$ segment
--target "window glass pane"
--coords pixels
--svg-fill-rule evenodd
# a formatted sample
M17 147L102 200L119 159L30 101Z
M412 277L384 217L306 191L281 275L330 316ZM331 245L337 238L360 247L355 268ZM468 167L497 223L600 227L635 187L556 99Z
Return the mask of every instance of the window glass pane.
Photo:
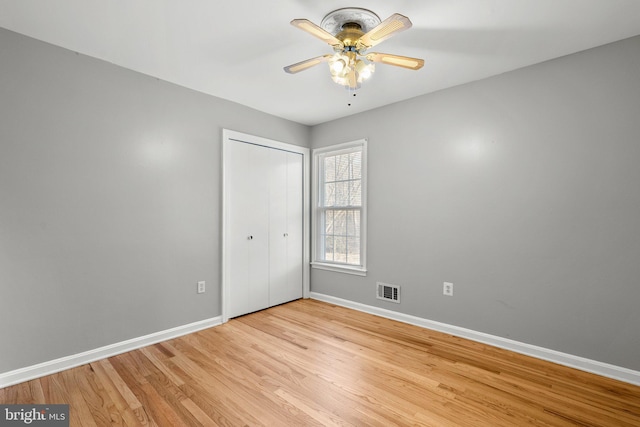
M349 154L339 155L335 156L336 161L335 172L335 180L338 181L345 180L349 179L350 166L349 161Z
M325 157L323 162L324 166L324 181L327 182L331 182L335 181L335 156L327 156L329 157Z
M345 263L360 265L360 239L353 237L346 238L346 243L348 251Z
M349 161L351 165L351 169L350 178L353 179L360 179L362 175L361 167L362 161L361 163L362 154L359 150L358 152L350 153L349 156Z
M326 236L325 239L323 259L327 261L334 261L334 238L331 236Z
M361 192L361 180L351 181L347 183L349 187L348 191L349 195L349 201L348 206L361 206L361 199L362 201Z
M330 235L334 233L334 211L330 210L331 211L326 211L324 216L325 220L324 219L325 224L324 226L325 234L326 234Z
M347 257L347 238L343 236L336 236L333 238L334 252L333 257L333 261L342 263L346 263Z
M335 185L335 202L334 206L349 206L350 196L349 191L350 185L350 181L346 181L344 182L337 182L333 185Z
M323 202L324 206L335 206L336 202L335 185L335 183L326 183L324 186L324 198Z
M324 180L322 184L324 189L323 206L360 206L362 201L361 188L361 177L362 173L361 156L361 152L357 152L331 156L324 157Z
M347 236L352 237L360 237L360 211L356 210L351 210L347 212L346 222L346 226Z
M343 210L339 210L334 212L335 217L334 218L334 235L339 236L347 236L347 226L346 222L347 212Z

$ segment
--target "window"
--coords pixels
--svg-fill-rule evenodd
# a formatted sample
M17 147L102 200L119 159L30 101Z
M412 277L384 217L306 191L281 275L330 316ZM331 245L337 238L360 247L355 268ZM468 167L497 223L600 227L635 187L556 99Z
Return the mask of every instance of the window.
M366 273L366 140L357 141L314 150L314 207L313 211L314 241L313 267L362 275Z

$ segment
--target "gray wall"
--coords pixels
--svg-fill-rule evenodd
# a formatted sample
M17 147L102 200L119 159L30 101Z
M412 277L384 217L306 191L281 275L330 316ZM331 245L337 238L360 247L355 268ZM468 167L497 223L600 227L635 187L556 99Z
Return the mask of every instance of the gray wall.
M313 148L365 137L369 138L369 274L365 278L318 270L311 272L312 291L430 319L633 369L640 370L640 68L640 36L477 82L436 93L311 128ZM402 285L400 306L375 299L375 281ZM442 282L454 282L454 297L442 296ZM374 79L361 90L379 90ZM429 73L428 62L420 72Z
M0 29L0 373L220 315L220 264L221 138L223 127L304 146L309 142L309 128L261 113L237 104L208 96ZM196 281L207 280L207 293L196 295Z

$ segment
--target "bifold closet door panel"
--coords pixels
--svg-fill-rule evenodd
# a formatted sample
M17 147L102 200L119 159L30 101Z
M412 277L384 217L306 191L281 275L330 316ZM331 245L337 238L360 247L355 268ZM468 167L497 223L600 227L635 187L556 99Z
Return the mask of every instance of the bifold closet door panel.
M287 152L273 149L270 153L269 186L270 251L269 270L269 305L276 305L283 302L283 293L286 288L287 274Z
M302 195L302 155L279 150L272 150L269 179L270 197L270 260L269 301L271 306L294 300L302 297L302 252L303 216L302 208L303 204Z
M269 148L233 141L227 145L228 166L227 177L228 195L229 251L226 255L228 259L229 273L228 277L230 290L229 295L229 318L269 307L269 187L267 179L269 166Z
M303 213L304 200L303 183L303 156L300 154L288 153L287 172L287 272L288 279L287 281L286 298L287 301L302 298L303 280L303 236L304 232Z

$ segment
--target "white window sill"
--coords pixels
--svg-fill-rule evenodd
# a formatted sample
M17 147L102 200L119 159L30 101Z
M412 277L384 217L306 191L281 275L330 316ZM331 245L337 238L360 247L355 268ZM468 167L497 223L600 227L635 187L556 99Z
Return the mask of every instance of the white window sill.
M336 264L317 262L312 262L311 264L312 268L325 270L343 273L361 276L366 276L367 270L362 267Z

